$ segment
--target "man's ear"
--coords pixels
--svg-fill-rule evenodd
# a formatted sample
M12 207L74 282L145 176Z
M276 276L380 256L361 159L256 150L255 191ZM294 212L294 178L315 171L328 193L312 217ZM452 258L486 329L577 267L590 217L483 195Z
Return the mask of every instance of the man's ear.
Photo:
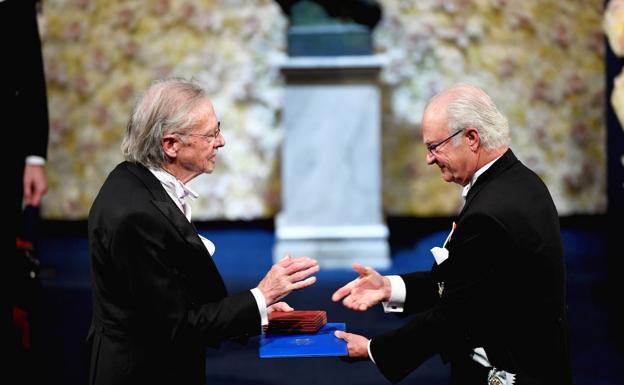
M179 145L179 141L175 135L165 135L162 140L162 146L165 153L168 157L172 158L176 158L177 156L178 149Z
M465 135L468 141L469 146L472 151L476 152L480 144L480 139L479 134L477 130L471 127L470 127L466 129L466 133Z

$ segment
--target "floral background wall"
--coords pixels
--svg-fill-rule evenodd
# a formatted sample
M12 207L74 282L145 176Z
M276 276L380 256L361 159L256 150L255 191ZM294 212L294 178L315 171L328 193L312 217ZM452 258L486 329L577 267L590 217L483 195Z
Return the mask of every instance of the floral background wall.
M195 219L245 219L269 217L279 211L280 199L279 171L280 119L283 86L278 64L285 59L286 19L273 0L131 0L116 2L101 0L46 0L41 21L50 107L51 131L48 165L50 188L43 205L43 216L55 219L86 219L91 202L109 171L121 160L119 145L135 96L155 78L166 76L196 77L210 92L227 141L214 174L196 178L191 185L202 196L193 207ZM419 137L419 124L424 104L431 95L460 80L482 86L508 115L512 129L512 147L518 156L546 180L561 214L604 212L606 206L604 125L603 6L602 0L528 0L520 2L501 0L380 0L385 15L374 33L377 53L387 56L388 64L382 73L383 107L383 145L384 211L391 215L447 215L456 212L460 205L458 186L443 183L436 168L425 165L425 150Z

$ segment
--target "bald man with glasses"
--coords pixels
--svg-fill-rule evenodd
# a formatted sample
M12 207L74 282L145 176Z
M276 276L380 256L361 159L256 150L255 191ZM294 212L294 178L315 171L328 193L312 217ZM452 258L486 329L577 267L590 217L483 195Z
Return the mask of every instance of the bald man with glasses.
M439 167L444 181L460 184L465 204L444 244L432 248L432 270L395 276L382 276L372 268L354 264L358 277L335 292L332 299L355 311L364 311L381 302L385 311L413 314L413 318L402 327L371 339L351 333L336 332L337 336L347 341L349 354L354 359L371 359L388 380L396 384L434 355L451 364L451 384L488 385L571 384L571 376L568 345L568 329L565 300L565 272L558 214L549 192L538 176L519 161L509 147L510 139L508 121L484 91L468 84L457 84L432 98L425 109L422 124L422 137L427 150L426 163Z

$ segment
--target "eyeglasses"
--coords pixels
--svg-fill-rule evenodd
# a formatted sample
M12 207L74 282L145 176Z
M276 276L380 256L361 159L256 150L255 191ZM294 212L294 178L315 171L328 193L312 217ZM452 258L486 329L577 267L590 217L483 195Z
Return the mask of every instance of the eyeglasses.
M437 148L450 140L457 135L465 130L465 128L459 130L450 136L443 140L437 143L433 144L427 146L427 150L431 155L435 155L437 152Z
M218 123L217 128L213 134L196 134L192 133L182 134L180 135L189 136L196 136L201 137L209 143L211 143L218 138L221 134L220 125L220 121L218 121Z

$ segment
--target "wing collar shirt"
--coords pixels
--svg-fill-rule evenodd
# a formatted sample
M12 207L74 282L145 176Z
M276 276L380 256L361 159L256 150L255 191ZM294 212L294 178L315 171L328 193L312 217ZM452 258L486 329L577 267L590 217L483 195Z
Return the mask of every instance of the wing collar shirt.
M463 187L461 195L464 200L465 200L471 187L473 186L480 175L481 175L491 167L502 155L481 167L480 169L476 171L471 180L467 185Z
M186 217L189 222L191 222L192 209L191 211L190 201L197 199L199 195L171 174L161 169L155 169L149 168L150 172L158 179L169 196ZM258 287L250 290L256 301L261 318L261 326L268 325L268 312L265 298ZM199 234L198 234L210 255L214 255L216 248L213 242Z
M165 190L174 202L183 213L190 223L192 213L190 204L190 200L194 200L198 198L199 195L171 174L161 169L160 170L150 169L150 170L161 183ZM214 245L213 247L213 252L209 253L212 255L214 251Z
M403 306L406 296L406 287L402 278L397 275L387 276L391 284L391 295L389 301L382 303L385 312L403 312ZM515 378L514 374L499 370L491 366L484 349L482 347L478 347L470 354L474 361L490 369L488 376L488 381L494 379L498 380L500 385L511 385L515 383ZM474 185L479 176L489 169L500 157L499 156L476 171L468 184L462 188L461 196L465 200L471 187ZM374 360L370 348L371 344L369 339L368 350L369 356L374 363Z

